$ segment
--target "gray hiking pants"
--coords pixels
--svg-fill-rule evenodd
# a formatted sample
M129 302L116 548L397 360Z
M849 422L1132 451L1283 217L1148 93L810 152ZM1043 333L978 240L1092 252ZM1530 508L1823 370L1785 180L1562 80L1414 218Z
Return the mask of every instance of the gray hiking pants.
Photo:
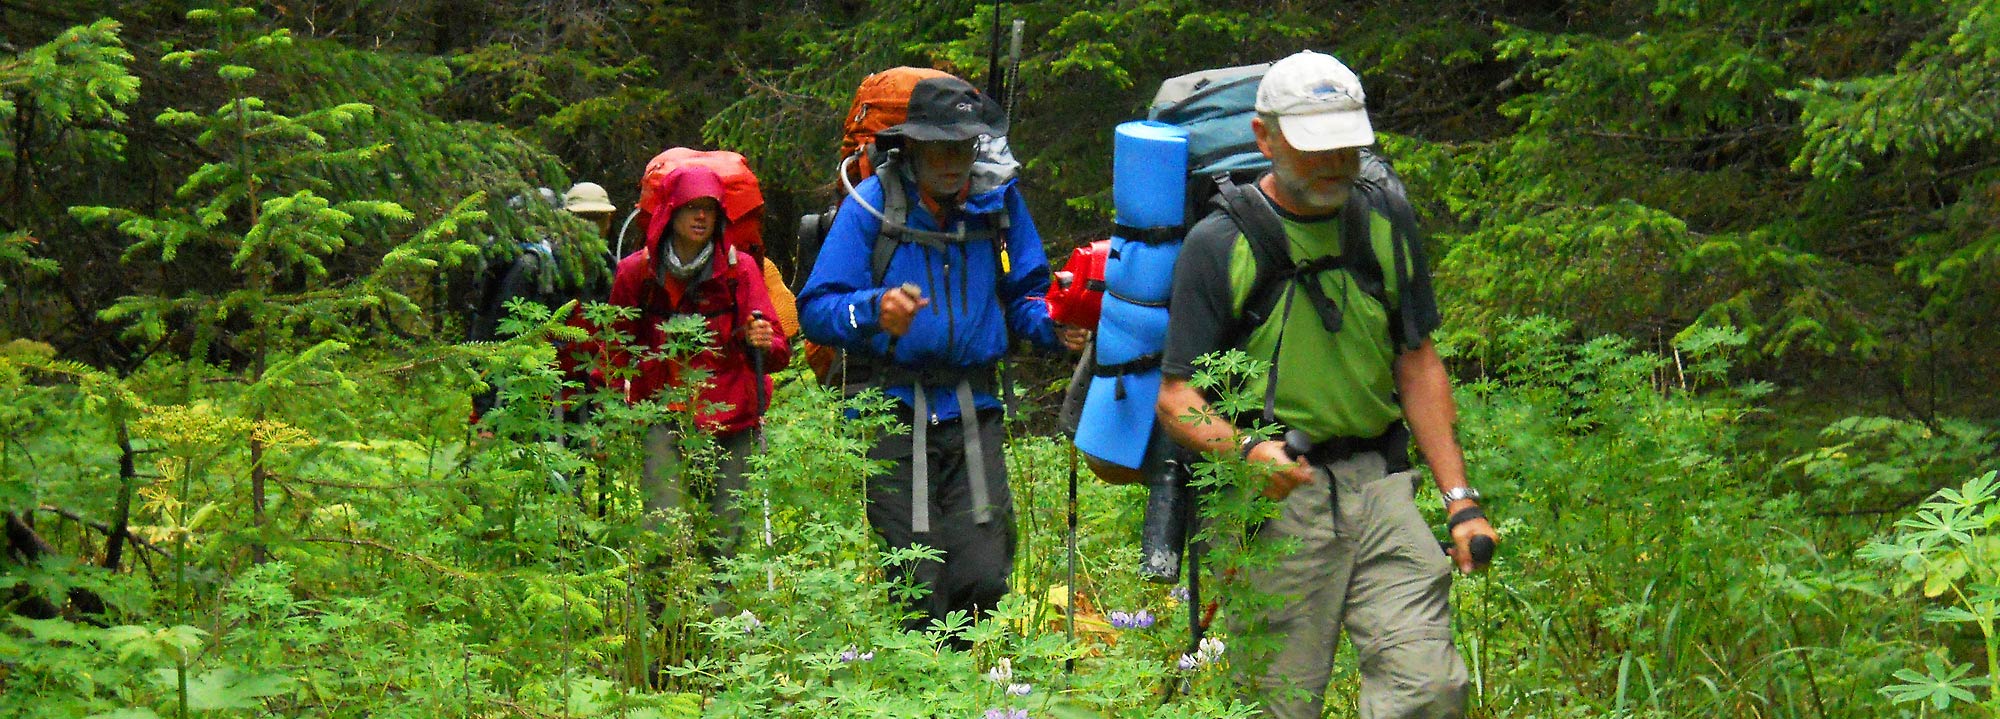
M690 478L679 444L680 433L662 425L649 429L645 442L646 456L641 486L645 515L644 524L649 530L658 531L663 528L661 510L673 509L686 512L699 540L698 552L713 566L718 559L732 556L743 533L743 522L737 496L744 488L745 460L754 447L754 429L713 437L720 454L717 465L706 477ZM689 505L690 497L707 510L699 511Z
M1267 714L1278 719L1320 719L1339 636L1344 628L1357 653L1361 681L1358 714L1362 719L1463 717L1469 673L1451 639L1449 601L1451 565L1416 508L1413 497L1419 474L1413 471L1385 475L1382 455L1369 452L1314 469L1314 480L1297 488L1282 504L1282 513L1261 529L1259 541L1297 538L1301 547L1275 567L1246 574L1257 590L1285 598L1265 619L1265 626L1233 622L1237 630L1261 630L1285 638L1281 649L1254 682ZM1338 497L1338 521L1329 502L1329 475Z

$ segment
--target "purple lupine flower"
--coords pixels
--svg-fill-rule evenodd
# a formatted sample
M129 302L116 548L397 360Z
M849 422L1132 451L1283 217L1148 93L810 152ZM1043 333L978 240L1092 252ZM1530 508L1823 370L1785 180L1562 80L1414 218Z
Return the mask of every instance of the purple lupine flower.
M863 662L871 661L875 655L874 651L861 652L852 647L849 647L839 655L839 660L844 663Z
M1023 709L1001 708L989 708L983 715L984 719L1030 719L1027 711Z
M1029 695L1032 691L1032 685L1024 683L1015 683L1009 685L1006 691L1008 695L1020 697Z
M744 620L745 626L744 633L750 633L762 627L763 623L749 610L745 610L736 617L740 620Z
M1110 612L1108 616L1110 625L1118 629L1143 629L1148 628L1154 624L1155 620L1154 616L1147 610L1141 610L1135 613L1129 613L1121 611Z
M875 652L871 651L862 652L859 656L859 660L863 662L872 661L875 657Z
M1192 671L1200 665L1200 661L1196 656L1187 654L1182 654L1178 661L1178 668L1182 671Z
M1177 585L1170 590L1169 596L1180 603L1185 603L1191 600L1186 585Z

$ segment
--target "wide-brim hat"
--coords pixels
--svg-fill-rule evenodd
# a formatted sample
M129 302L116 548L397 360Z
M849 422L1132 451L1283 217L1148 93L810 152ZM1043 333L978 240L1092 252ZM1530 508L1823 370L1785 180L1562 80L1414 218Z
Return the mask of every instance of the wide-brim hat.
M912 89L906 122L876 132L877 141L963 141L985 136L997 137L1007 134L1008 122L1004 109L998 103L958 77L942 77L921 80Z
M564 196L565 209L573 213L595 212L604 213L614 212L617 208L609 200L607 191L600 185L590 182L579 182L570 188Z

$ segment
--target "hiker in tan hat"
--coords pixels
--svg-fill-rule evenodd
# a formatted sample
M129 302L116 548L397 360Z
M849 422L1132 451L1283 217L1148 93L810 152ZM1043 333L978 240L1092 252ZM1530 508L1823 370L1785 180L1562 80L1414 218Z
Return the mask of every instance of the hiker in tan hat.
M608 236L616 208L610 201L607 191L600 185L590 182L580 182L573 185L564 195L564 209L570 213L590 221L598 226L601 235Z

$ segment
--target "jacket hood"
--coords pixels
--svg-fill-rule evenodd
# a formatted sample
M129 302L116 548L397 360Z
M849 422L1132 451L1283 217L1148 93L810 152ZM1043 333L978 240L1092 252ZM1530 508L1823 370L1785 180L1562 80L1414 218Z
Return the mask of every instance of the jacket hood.
M996 187L982 188L976 180L963 206L965 211L972 213L985 214L1004 211L1007 192L1017 183L1015 179L1007 179Z
M708 198L721 203L724 195L724 184L720 176L710 168L691 165L673 170L658 180L658 194L662 198L659 211L652 212L646 231L646 248L654 254L674 214L679 208L697 199ZM719 225L711 233L711 242L721 239L727 219L718 211L716 220Z

